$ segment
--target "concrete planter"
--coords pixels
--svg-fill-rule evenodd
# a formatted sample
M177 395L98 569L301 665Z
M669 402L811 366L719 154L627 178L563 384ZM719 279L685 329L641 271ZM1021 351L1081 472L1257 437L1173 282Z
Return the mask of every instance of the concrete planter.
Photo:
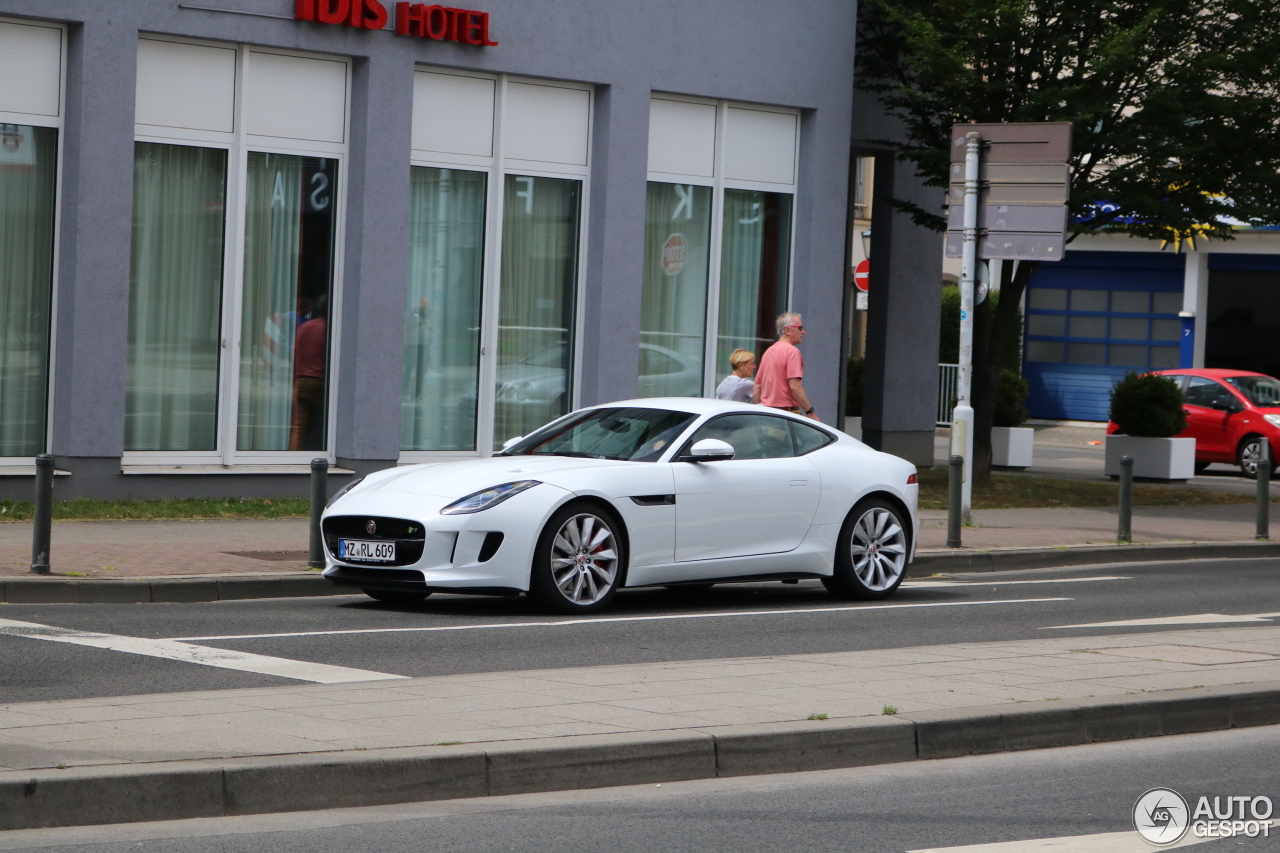
M991 435L992 449L992 463L994 467L1023 469L1033 465L1034 429L1028 428L1013 428L993 427Z
M1117 478L1120 473L1120 458L1127 455L1134 459L1133 476L1144 478L1170 480L1185 480L1194 476L1195 438L1157 438L1120 435L1107 435L1105 441L1105 474Z

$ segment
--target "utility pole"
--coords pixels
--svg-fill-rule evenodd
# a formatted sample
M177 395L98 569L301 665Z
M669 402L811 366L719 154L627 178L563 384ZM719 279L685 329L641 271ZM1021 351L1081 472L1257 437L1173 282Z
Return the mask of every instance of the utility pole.
M961 502L961 518L966 525L971 519L973 432L974 411L971 403L974 296L978 248L979 182L981 137L978 132L968 132L965 137L966 143L963 218L962 269L960 285L961 296L957 393L957 404L953 412L951 432L951 454L963 457L963 472Z

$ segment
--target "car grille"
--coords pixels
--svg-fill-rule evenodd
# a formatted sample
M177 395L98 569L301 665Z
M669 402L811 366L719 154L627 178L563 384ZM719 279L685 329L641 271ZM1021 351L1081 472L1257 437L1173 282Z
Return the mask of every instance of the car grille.
M322 530L326 545L331 554L338 554L338 542L339 538L369 541L394 541L396 545L396 560L387 562L361 563L365 565L389 566L405 566L417 563L422 557L425 541L425 530L421 522L387 517L360 515L332 516L323 520ZM368 524L371 520L375 526L375 533L368 533Z

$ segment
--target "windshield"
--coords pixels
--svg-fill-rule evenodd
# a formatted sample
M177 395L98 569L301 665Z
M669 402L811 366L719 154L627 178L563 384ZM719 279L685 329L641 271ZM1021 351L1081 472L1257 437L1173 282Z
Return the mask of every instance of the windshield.
M657 460L696 418L695 414L659 409L622 407L590 410L553 423L525 437L500 455L554 455L651 462Z
M1234 376L1224 380L1245 395L1253 405L1260 407L1280 407L1280 382L1273 378L1266 376Z

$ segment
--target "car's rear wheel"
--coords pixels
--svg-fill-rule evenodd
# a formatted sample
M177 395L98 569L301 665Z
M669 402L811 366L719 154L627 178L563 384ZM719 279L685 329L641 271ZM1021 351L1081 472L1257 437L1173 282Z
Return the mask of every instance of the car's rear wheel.
M548 522L538 540L531 569L529 595L542 607L558 613L585 613L598 611L607 606L624 580L626 556L621 523L613 513L594 504L574 503L561 508Z
M393 604L416 604L426 599L432 593L428 592L411 592L365 589L361 591L378 602Z
M1259 463L1264 452L1263 443L1267 439L1258 435L1251 435L1242 441L1238 449L1237 462L1245 477L1252 479L1257 477ZM1274 479L1276 466L1274 457L1271 457L1271 474Z
M886 499L873 497L859 502L849 514L842 527L837 545L833 576L823 579L823 584L836 598L868 600L884 598L895 592L905 576L910 545L907 525L901 509Z

